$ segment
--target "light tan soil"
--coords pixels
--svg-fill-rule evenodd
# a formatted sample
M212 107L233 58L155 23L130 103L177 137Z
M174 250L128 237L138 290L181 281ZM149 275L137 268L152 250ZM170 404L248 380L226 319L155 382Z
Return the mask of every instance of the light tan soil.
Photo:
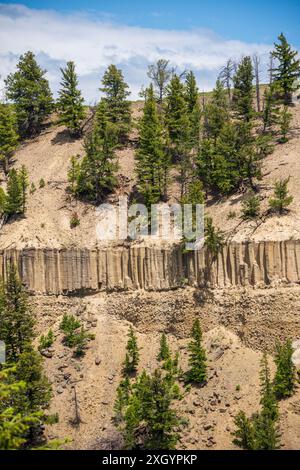
M38 137L22 144L14 156L15 166L25 165L29 171L30 181L34 183L37 189L33 194L28 194L28 207L24 218L12 219L0 231L0 247L24 247L28 246L41 247L79 246L90 247L97 243L96 226L98 219L95 206L72 199L66 190L68 185L67 173L72 155L83 155L83 140L71 140L67 131L62 127L58 127L53 123ZM293 238L297 239L300 235L300 187L298 182L300 173L300 106L296 105L292 110L293 114L292 134L288 144L276 144L274 153L266 158L263 164L263 180L259 182L262 212L266 214L269 199L272 193L275 180L290 176L289 188L294 200L290 208L290 212L282 216L275 215L264 217L252 222L246 222L241 219L241 204L245 197L245 193L238 193L225 200L208 200L206 213L212 216L215 222L225 233L227 238L238 241L246 239L265 240L281 240ZM117 158L119 165L118 175L120 183L115 193L108 198L108 202L117 202L119 195L129 195L135 184L134 159L134 148L138 131L134 129L126 147L117 151ZM169 192L170 200L176 200L178 185L176 181L176 172L172 170ZM78 215L81 223L78 227L70 229L70 219L75 211ZM135 126L141 111L141 103L133 105ZM42 177L47 185L43 188L39 188L39 182ZM230 213L235 213L234 218L229 218Z
M120 380L130 320L134 322L141 354L139 370L153 371L157 365L156 356L158 352L160 333L166 331L172 350L180 352L180 364L183 370L187 370L187 346L190 327L194 318L199 315L204 331L204 344L208 355L209 379L207 385L202 388L192 387L179 404L178 410L190 423L182 429L178 449L233 449L231 432L234 428L233 419L239 410L243 410L249 415L259 409L259 365L262 353L256 347L273 349L261 328L256 327L260 323L259 312L263 306L265 298L262 291L247 294L239 290L233 291L231 297L244 302L244 311L246 319L251 310L255 312L243 326L234 311L229 319L230 327L226 328L219 324L228 308L229 295L225 296L223 306L208 300L201 304L194 300L198 292L191 289L165 293L99 294L83 298L70 298L36 297L32 299L39 319L40 331L46 331L51 325L56 335L52 358L45 358L45 368L53 384L54 396L52 403L52 410L59 413L59 423L48 428L48 437L64 439L67 435L72 440L66 447L77 449L120 448L121 438L112 421L116 389ZM62 345L62 337L58 327L63 310L77 315L95 338L90 344L85 356L81 359L73 359L71 350ZM293 397L280 403L280 426L283 448L300 448L300 388ZM282 302L292 296L299 302L300 292L287 288L281 295L274 289L268 294L274 298L273 311ZM75 417L74 385L76 389L81 422L79 426L72 424ZM281 336L282 325L273 329L272 342ZM246 342L250 347L241 342L242 331L250 323ZM270 363L274 373L274 367L270 356ZM240 335L233 334L232 328ZM285 320L292 321L292 316ZM55 306L56 314L52 313Z

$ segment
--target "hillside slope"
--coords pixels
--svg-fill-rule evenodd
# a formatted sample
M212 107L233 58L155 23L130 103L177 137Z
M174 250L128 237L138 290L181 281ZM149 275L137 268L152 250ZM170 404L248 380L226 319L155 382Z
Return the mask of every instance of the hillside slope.
M22 143L14 157L14 166L19 167L24 164L29 171L30 181L34 183L37 189L34 193L28 195L28 207L25 217L10 220L0 232L0 247L51 247L72 246L93 247L97 242L95 228L98 220L95 206L72 199L66 190L68 185L67 174L71 157L78 154L83 155L83 140L71 140L65 129L52 123L37 138ZM237 241L248 239L261 240L284 240L292 238L296 239L300 238L300 188L298 182L300 175L300 104L291 109L293 113L292 134L288 144L276 144L274 153L266 158L263 165L263 179L259 183L263 212L267 209L268 199L272 193L274 183L276 179L290 176L289 189L294 198L290 212L280 217L276 216L263 217L253 222L243 222L240 217L241 204L246 195L242 193L237 193L225 200L217 200L210 198L207 203L206 212L212 216L215 222L226 234L227 238ZM115 194L110 196L108 201L116 201L119 194L129 194L135 182L134 163L134 144L136 137L136 131L134 131L127 146L117 152L120 185ZM74 211L79 215L80 225L74 229L70 229L70 220ZM171 200L176 200L176 184L170 183L169 194ZM135 118L140 112L141 104L137 103L133 105ZM39 182L42 177L46 183L45 188L39 188Z

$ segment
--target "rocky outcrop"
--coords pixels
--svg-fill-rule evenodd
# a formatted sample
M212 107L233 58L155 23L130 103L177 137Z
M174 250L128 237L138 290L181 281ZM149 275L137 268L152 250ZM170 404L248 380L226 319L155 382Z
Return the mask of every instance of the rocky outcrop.
M90 250L77 248L55 249L9 249L0 251L0 273L5 279L8 265L12 262L17 265L21 278L30 291L38 293L55 294L90 291L143 289L148 290L167 290L177 288L186 284L197 287L256 286L260 287L282 283L300 283L300 241L292 241L230 243L224 246L220 253L214 258L207 249L184 254L179 246L169 247L149 247L141 245L132 245Z

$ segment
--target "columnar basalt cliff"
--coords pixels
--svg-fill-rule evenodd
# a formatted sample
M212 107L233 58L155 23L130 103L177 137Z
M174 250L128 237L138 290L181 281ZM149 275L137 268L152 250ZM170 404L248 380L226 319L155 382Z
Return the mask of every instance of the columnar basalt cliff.
M8 265L13 262L17 265L21 278L29 290L36 293L57 294L107 290L129 290L140 289L161 291L181 287L185 284L195 287L265 286L280 283L300 283L300 240L291 240L287 241L270 241L235 243L226 244L216 258L205 248L199 251L183 253L180 246L168 247L133 245L90 250L77 248L47 249L26 248L21 250L9 249L0 251L1 275L5 279Z

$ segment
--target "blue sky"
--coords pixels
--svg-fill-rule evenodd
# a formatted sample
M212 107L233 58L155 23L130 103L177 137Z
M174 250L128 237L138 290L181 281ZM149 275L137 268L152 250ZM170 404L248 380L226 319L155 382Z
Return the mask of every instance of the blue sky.
M247 1L239 0L161 0L144 1L140 0L111 0L89 1L76 0L70 1L41 1L32 0L19 2L32 8L40 8L52 9L64 12L83 10L98 14L103 14L112 19L130 25L155 28L171 29L208 28L228 39L237 39L245 41L254 41L272 42L280 31L284 31L295 45L300 46L300 0L251 0Z
M2 78L14 69L18 56L29 49L36 53L39 61L48 71L48 77L55 93L59 85L59 68L63 66L67 60L75 60L82 89L87 101L98 100L98 91L101 75L108 64L114 62L123 69L124 74L132 89L132 96L136 97L141 86L147 84L146 71L148 64L161 57L168 58L178 70L192 68L195 72L201 89L211 89L221 66L230 56L237 59L244 55L261 54L262 76L266 67L268 54L278 34L283 31L295 48L300 49L300 0L274 1L201 0L127 1L108 0L92 1L48 1L24 0L16 4L0 0L0 74Z

